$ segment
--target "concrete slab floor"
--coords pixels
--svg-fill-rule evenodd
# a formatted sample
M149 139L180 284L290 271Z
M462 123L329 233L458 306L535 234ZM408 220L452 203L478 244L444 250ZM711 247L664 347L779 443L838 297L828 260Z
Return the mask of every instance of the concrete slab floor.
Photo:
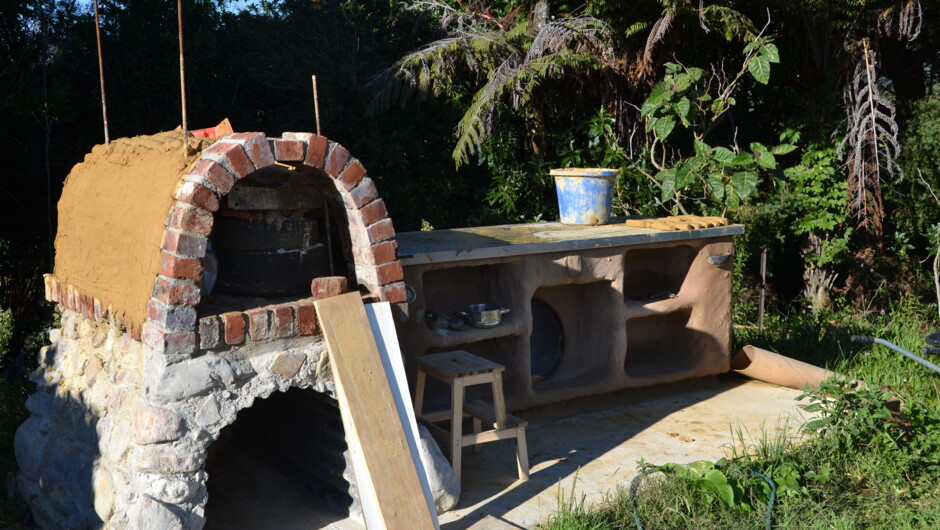
M761 435L797 437L805 415L800 409L808 404L795 401L800 391L728 376L702 379L584 398L513 413L529 422L527 433L532 478L522 483L517 480L513 441L508 440L483 445L482 452L463 451L463 489L458 508L439 517L443 530L490 530L534 527L554 514L559 505L559 493L569 496L574 486L576 499L594 506L619 487L628 488L640 459L656 464L718 459L727 455L735 439L735 430L742 430L748 440L756 441ZM220 477L224 487L211 493L207 528L325 528L335 530L351 530L363 527L305 493L294 491L289 481L248 457L239 457L232 472L239 477Z
M728 455L737 431L741 430L749 441L780 435L796 438L806 415L801 411L808 403L795 401L801 392L756 381L718 377L597 396L520 412L515 415L528 420L527 437L531 469L530 480L517 482L512 441L486 444L482 453L463 452L463 490L458 509L439 516L443 530L521 528L531 528L546 521L559 508L559 494L570 495L574 486L574 498L592 507L620 487L626 488L636 474L637 462L642 459L654 464L672 462L687 463L699 460L715 460Z

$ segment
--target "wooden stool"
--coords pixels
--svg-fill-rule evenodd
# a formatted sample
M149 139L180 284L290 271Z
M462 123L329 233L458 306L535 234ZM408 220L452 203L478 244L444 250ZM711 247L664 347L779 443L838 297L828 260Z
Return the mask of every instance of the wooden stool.
M450 447L451 462L459 483L461 475L461 448L514 437L517 445L516 455L519 479L524 480L529 479L529 472L525 432L527 422L506 413L502 384L502 373L506 367L463 351L455 351L416 357L418 368L414 409L417 419L426 425L431 433ZM452 409L423 415L424 392L427 374L450 385L452 390ZM465 402L465 387L486 383L492 384L493 405L480 401ZM465 415L473 418L474 433L462 435L462 422ZM450 419L451 427L449 432L434 423ZM489 424L493 428L482 432L482 422Z

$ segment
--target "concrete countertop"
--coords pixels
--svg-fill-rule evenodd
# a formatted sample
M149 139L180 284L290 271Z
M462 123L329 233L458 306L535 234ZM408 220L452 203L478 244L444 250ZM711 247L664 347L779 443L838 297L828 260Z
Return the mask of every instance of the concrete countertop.
M683 231L667 231L630 227L623 224L624 218L611 219L611 224L597 226L567 225L557 222L548 222L398 233L399 257L404 266L507 257L542 253L681 241L738 235L744 233L744 225L732 225L721 227Z

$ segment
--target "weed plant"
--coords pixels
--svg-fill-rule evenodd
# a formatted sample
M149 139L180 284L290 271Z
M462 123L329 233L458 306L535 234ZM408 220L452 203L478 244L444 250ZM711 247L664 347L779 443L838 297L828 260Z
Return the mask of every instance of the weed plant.
M763 433L754 440L740 430L726 460L693 463L683 472L677 464L655 466L631 496L626 484L593 510L566 498L544 530L607 529L763 528L770 486L749 471L757 471L773 479L777 494L771 513L772 528L823 529L888 528L940 528L940 375L882 346L849 342L853 333L884 338L917 354L927 333L935 330L935 308L908 303L854 313L769 315L764 331L748 328L736 329L736 346L750 344L825 367L864 381L865 386L834 378L800 396L812 402L805 410L814 414L799 439L784 433L772 438ZM725 481L733 487L733 496L720 492L716 485ZM899 412L890 410L886 403L898 399L904 404ZM721 472L714 485L705 479L708 473ZM640 472L651 469L641 461Z

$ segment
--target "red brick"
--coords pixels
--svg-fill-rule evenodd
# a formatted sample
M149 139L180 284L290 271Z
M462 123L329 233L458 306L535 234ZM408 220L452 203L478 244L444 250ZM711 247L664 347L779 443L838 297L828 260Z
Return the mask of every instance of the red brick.
M407 298L407 294L404 282L396 282L382 286L378 291L378 298L382 301L386 301L392 303L400 303L405 302Z
M94 301L93 297L86 295L82 295L82 311L83 315L90 319L94 319Z
M280 304L268 307L272 310L271 333L274 337L281 338L289 337L294 334L293 323L294 319L292 306L286 304Z
M214 160L207 158L201 159L190 173L190 175L199 176L203 177L217 192L223 195L228 193L234 184L235 180L234 175L230 172L220 163Z
M131 337L133 339L137 341L142 341L142 330L141 326L133 323L128 325L128 333Z
M49 274L44 275L50 278L50 284L49 282L50 291L47 300L59 303L61 299L61 294L62 290L60 282L53 277L55 276Z
M247 311L249 336L252 341L258 341L263 340L268 337L269 331L269 310L262 308L257 308Z
M241 312L228 312L220 315L224 329L223 335L225 343L231 345L240 344L245 342L246 332L245 314Z
M365 265L379 265L391 262L397 260L397 251L398 245L396 241L390 240L373 245L369 247L353 247L353 254L356 264Z
M328 156L324 169L328 175L334 178L338 178L345 166L350 156L348 151L340 144L333 143Z
M295 306L297 322L297 334L303 336L314 335L318 333L318 328L315 305L311 304L299 304Z
M356 264L355 268L357 279L360 283L365 283L373 287L387 284L403 280L403 269L400 261L395 261L375 266Z
M166 304L158 300L152 299L148 304L148 320L158 323L162 327L168 330L191 330L195 329L197 321L196 311L192 306L184 304L178 305L174 305Z
M174 198L182 202L188 203L208 211L213 212L217 211L219 207L219 200L215 193L210 189L200 184L189 181L182 181L178 186L174 195Z
M300 140L277 139L272 141L274 157L277 161L286 162L298 162L304 160L304 142Z
M155 282L152 292L152 296L164 303L169 304L180 304L197 305L200 300L200 291L198 286L194 281L176 279L160 275Z
M323 169L325 164L325 158L328 145L328 139L323 136L314 135L308 142L306 155L304 161L304 165L317 169Z
M367 246L394 238L395 234L391 220L387 218L372 224L365 227L361 223L351 218L349 224L349 232L352 245Z
M246 132L244 133L236 133L225 137L222 141L227 142L235 142L241 144L257 170L274 164L275 160L268 142L264 133L258 132Z
M211 349L220 346L221 336L220 330L221 324L219 318L212 316L204 317L199 320L199 346L203 349Z
M362 207L358 211L358 215L364 226L369 226L389 216L384 201L381 199L377 199Z
M350 192L350 199L355 206L355 208L361 208L365 205L371 203L379 197L379 194L372 179L366 176L359 184L359 185Z
M163 250L189 257L196 258L201 258L205 256L207 240L205 237L177 231L172 229L167 229L165 233L163 244Z
M187 354L195 352L196 334L192 331L167 331L152 323L144 325L141 331L132 324L128 326L129 333L133 336L132 328L141 335L142 342L151 348L161 353L172 355L175 354Z
M192 232L200 235L207 236L211 233L213 222L213 215L207 211L184 204L179 204L171 209L168 215L167 226L173 228L188 232Z
M159 273L172 278L184 278L199 281L202 276L203 266L201 260L176 256L167 252L163 252L161 258L161 264Z
M325 277L314 278L311 283L311 292L314 299L321 299L336 296L347 292L348 286L348 281L346 277L342 276L323 276Z
M257 170L242 145L238 143L229 143L220 141L205 150L203 156L219 162L231 172L238 179L243 178Z
M357 186L366 174L366 170L358 160L352 160L337 178L337 180L346 191L351 191Z

